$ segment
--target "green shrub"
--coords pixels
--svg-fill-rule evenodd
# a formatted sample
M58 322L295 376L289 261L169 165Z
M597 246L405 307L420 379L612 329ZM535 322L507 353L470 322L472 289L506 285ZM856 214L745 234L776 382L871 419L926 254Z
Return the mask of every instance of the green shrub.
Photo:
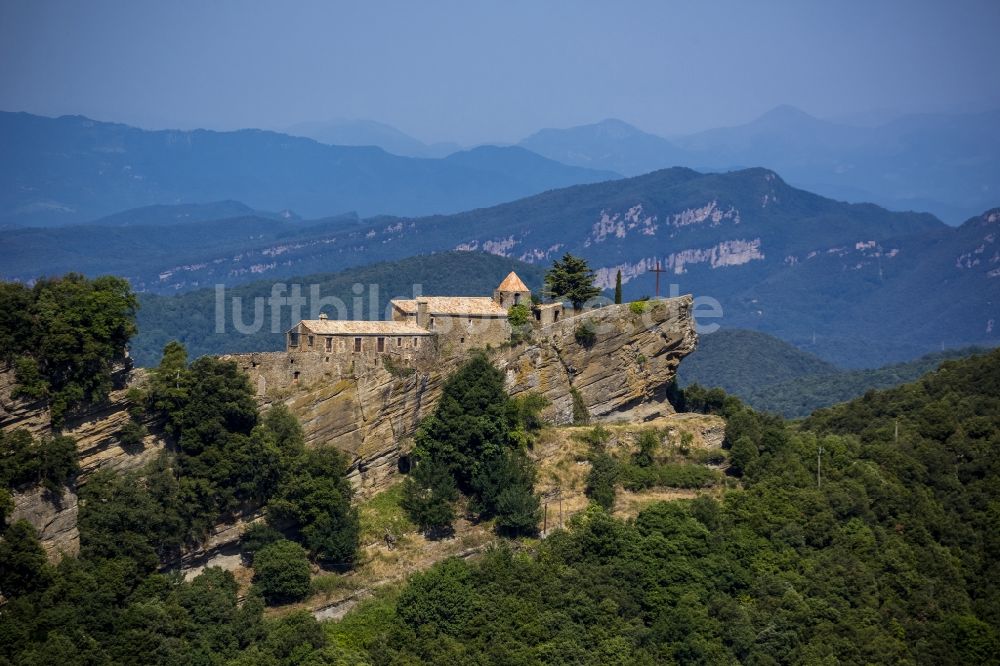
M633 314L640 315L648 311L649 309L649 301L640 300L638 301L634 301L629 303L629 309Z
M698 464L717 465L723 465L727 460L727 456L725 451L721 449L695 449L691 454L691 459Z
M37 440L26 430L18 429L11 432L0 431L0 462L0 485L13 488L29 484L40 483L53 493L61 494L60 489L79 471L78 456L74 440L66 436L45 437Z
M596 330L591 322L585 322L578 325L574 331L574 337L578 344L590 348L596 341Z
M647 467L641 467L633 464L620 466L619 477L624 487L632 492L654 487L669 487L691 489L708 487L713 485L721 478L719 472L699 465L666 463Z
M647 467L653 464L655 455L660 443L660 436L658 432L652 429L646 429L641 432L637 443L639 448L633 457L633 462L640 467Z
M591 456L591 467L586 480L585 495L606 510L611 510L614 505L616 493L615 486L618 476L618 464L608 453L600 452Z
M284 536L277 530L263 522L257 522L248 527L243 533L240 538L239 546L242 554L247 563L252 565L255 554L265 547L273 543L283 540Z
M516 329L527 325L531 318L531 311L527 305L523 304L518 304L511 307L508 312L508 320L511 326Z
M590 430L582 434L574 436L580 440L589 444L592 450L602 451L605 444L611 439L611 432L599 424Z
M458 497L458 491L454 480L449 470L443 464L432 459L419 462L407 477L403 484L401 505L411 520L426 534L433 539L450 533L455 516L454 504Z
M123 449L130 452L140 451L143 445L143 441L148 432L145 426L135 420L130 418L122 428L118 432L118 439Z
M576 388L572 388L571 391L573 415L573 425L583 425L589 423L590 419L590 415L582 396Z
M402 378L414 375L416 371L415 368L403 365L398 365L389 354L383 357L383 366L389 373L395 377Z
M305 549L296 543L283 539L267 545L260 549L254 556L254 582L269 605L298 601L306 597L310 591L310 567Z
M678 447L678 451L681 455L686 456L690 454L694 439L692 434L686 431L681 433L679 446Z

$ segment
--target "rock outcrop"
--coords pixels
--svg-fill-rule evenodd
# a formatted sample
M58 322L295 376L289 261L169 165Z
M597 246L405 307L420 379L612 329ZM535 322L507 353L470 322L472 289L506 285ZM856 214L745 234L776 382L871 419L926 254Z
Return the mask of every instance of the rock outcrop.
M649 419L673 412L664 395L682 358L693 351L697 342L689 296L633 305L609 306L565 319L534 331L528 342L488 351L492 361L506 373L508 390L515 396L531 391L544 395L551 403L542 414L548 421L562 425L573 421L575 399L592 417L603 418L642 405ZM248 373L263 405L284 401L302 422L308 445L333 444L352 457L351 478L362 498L376 492L391 481L421 419L434 409L447 376L463 362L466 356L444 354L411 369L368 367L345 374L321 352L274 352L226 356ZM593 332L592 341L578 331L583 327Z
M122 447L117 434L130 418L127 410L130 406L126 384L141 381L143 372L122 368L113 375L116 387L105 402L69 416L59 432L72 438L76 444L81 472L79 477L62 490L62 495L55 495L38 485L22 488L13 493L14 507L10 520L27 519L38 530L42 544L51 560L58 560L62 554L75 554L79 549L79 536L76 523L78 509L77 486L96 470L105 468L124 471L140 468L154 458L164 447L164 441L155 434L147 435L141 447L129 450ZM54 435L50 414L43 403L13 399L14 373L8 367L0 369L0 427L5 431L25 429L37 438ZM149 429L155 433L157 424L149 422Z
M679 362L697 345L690 296L651 302L642 308L627 305L609 306L566 319L534 331L530 339L520 344L487 351L492 361L506 373L508 390L515 396L531 391L544 395L550 401L542 416L556 424L573 422L575 402L594 418L628 417L640 409L646 419L674 412L665 398L665 388L674 379ZM370 496L393 481L419 422L434 409L447 376L463 363L465 355L445 353L407 368L379 366L344 369L326 361L321 352L269 352L226 356L249 374L263 407L283 401L301 421L308 445L331 444L343 450L352 460L350 475L361 498ZM155 423L147 423L150 432L140 450L124 450L116 435L129 418L126 384L139 382L143 373L121 371L118 387L105 402L67 420L61 432L74 438L80 455L81 477L57 499L36 487L16 493L14 518L27 518L40 532L43 544L52 559L78 550L76 483L83 483L97 469L135 470L153 459L165 446ZM41 437L52 433L51 421L44 406L11 399L13 377L9 369L0 372L0 429L9 430L22 427ZM229 525L220 525L203 547L184 558L186 563L208 557L232 544L253 515ZM581 334L581 327L593 332L593 337Z

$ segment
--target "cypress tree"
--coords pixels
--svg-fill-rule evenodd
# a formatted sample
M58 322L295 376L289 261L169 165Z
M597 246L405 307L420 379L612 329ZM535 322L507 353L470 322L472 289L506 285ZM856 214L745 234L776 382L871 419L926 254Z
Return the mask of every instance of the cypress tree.
M622 304L622 276L620 268L616 275L616 280L614 300L615 304Z

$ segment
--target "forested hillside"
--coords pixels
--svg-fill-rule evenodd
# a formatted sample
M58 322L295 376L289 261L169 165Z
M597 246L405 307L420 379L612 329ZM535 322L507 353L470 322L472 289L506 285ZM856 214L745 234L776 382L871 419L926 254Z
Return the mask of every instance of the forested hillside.
M700 336L697 350L684 361L677 372L680 385L700 384L704 386L717 387L744 399L756 388L806 376L836 373L838 368L814 355L801 350L786 342L767 334L750 330L723 328L718 331Z
M7 278L25 281L73 269L93 276L110 272L127 278L136 290L170 294L222 284L230 286L266 278L279 281L294 275L329 272L449 250L476 250L543 266L568 251L591 262L600 287L610 288L621 270L625 300L655 295L654 267L661 262L662 294L687 293L716 300L727 326L765 331L843 367L865 367L908 360L944 347L996 344L998 332L996 245L1000 210L990 210L953 229L928 214L891 212L872 205L845 204L788 186L775 172L757 168L718 174L673 168L633 178L558 189L497 206L422 218L383 217L360 220L352 216L307 221L251 216L189 224L8 230L2 234L7 250L0 272Z
M346 658L375 663L557 663L561 664L756 663L882 663L997 664L1000 653L1000 547L994 527L1000 520L1000 467L994 454L1000 438L1000 351L988 355L952 362L912 385L878 393L814 416L801 429L748 410L734 398L696 388L685 392L686 407L724 414L734 473L746 489L727 493L721 502L711 499L653 504L628 523L614 519L596 507L528 552L502 545L476 564L452 559L413 579L400 593L366 605L327 633Z
M776 413L788 418L799 418L809 415L812 411L860 396L868 390L890 388L916 379L933 370L945 360L961 358L987 350L971 347L934 352L911 361L866 369L848 370L840 368L774 337L760 332L736 329L722 329L701 337L697 351L685 360L678 370L678 381L683 386L693 384L720 388L740 398L756 410Z

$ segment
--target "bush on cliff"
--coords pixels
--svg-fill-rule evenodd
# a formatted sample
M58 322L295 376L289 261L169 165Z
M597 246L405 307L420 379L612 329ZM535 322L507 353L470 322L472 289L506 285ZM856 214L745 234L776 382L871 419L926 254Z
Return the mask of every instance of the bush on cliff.
M106 399L112 387L112 370L126 361L126 344L135 331L135 313L139 303L125 279L109 276L90 279L72 273L60 278L39 280L32 288L5 282L0 289L0 356L14 365L17 384L14 395L48 402L54 424L60 425L69 410L87 404L98 403Z

